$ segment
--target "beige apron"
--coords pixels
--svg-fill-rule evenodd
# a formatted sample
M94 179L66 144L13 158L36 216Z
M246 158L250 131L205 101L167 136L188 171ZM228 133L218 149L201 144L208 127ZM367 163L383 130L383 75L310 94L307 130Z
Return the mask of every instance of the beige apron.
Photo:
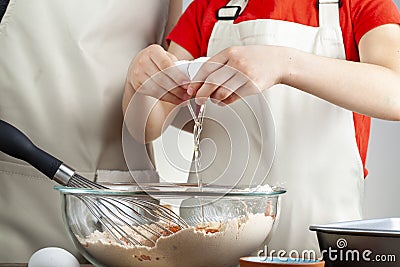
M284 186L289 192L282 197L281 215L278 227L270 243L270 249L299 250L312 249L319 253L318 245L315 233L308 231L309 224L361 219L363 187L363 169L355 138L355 133L352 112L341 108L297 89L282 85L276 85L271 88L264 90L262 94L252 96L223 108L208 102L205 116L211 118L204 121L201 150L201 164L204 169L202 173L204 181L219 184L257 185L259 183ZM312 27L290 22L267 19L258 19L234 24L232 19L226 18L234 15L238 8L221 8L218 14L228 20L219 20L215 25L208 45L208 56L212 56L229 46L261 44L292 47L309 53L341 59L345 59L345 54L339 20L338 2L330 0L319 0L319 27ZM241 6L242 12L247 4L247 0L235 0L229 2L227 6ZM188 180L195 182L197 177L192 173ZM265 102L264 97L268 100L269 105ZM270 108L273 116L273 122L270 113Z
M121 143L122 115L121 106L124 83L129 63L138 51L153 43L161 43L167 18L169 1L151 0L51 0L21 1L11 0L0 26L0 117L15 125L28 135L36 144L88 177L114 181L130 179L123 156ZM0 262L26 262L35 250L48 246L59 246L75 252L62 223L58 193L53 189L54 183L29 166L0 153ZM151 168L147 164L138 162L135 166L141 169Z

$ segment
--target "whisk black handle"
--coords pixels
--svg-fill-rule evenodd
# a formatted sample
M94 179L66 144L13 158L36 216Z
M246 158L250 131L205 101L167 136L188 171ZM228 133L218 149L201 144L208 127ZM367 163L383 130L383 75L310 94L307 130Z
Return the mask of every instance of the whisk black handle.
M13 157L27 162L40 171L52 180L59 168L62 163L61 161L42 150L33 144L29 138L23 133L15 127L8 123L0 119L0 151L1 151Z

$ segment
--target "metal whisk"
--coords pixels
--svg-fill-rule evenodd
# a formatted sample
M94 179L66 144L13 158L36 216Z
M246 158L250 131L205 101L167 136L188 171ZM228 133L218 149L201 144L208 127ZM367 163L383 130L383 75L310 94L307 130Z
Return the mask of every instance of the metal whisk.
M111 197L105 196L97 197L99 196L82 195L77 196L97 219L108 233L119 243L123 245L131 244L129 245L153 246L158 238L162 236L168 236L180 230L188 227L185 221L168 208L146 200L140 200L130 197L122 197L115 196Z
M141 245L153 246L159 237L165 235L169 235L180 230L188 227L185 221L171 210L165 207L147 200L140 200L127 196L107 196L81 193L76 195L85 205L88 209L117 242L122 244ZM95 189L107 190L108 188L89 180L78 174L71 168L64 164L58 159L37 147L19 130L5 121L0 120L0 150L8 155L25 161L40 171L49 178L62 185L71 187Z

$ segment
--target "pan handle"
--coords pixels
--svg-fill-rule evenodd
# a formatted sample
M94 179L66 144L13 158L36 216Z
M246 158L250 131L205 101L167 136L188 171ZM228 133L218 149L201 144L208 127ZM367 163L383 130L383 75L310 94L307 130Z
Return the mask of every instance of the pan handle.
M62 163L61 161L42 150L33 144L29 138L23 133L19 130L10 124L0 119L0 151L5 153L12 157L25 161L37 169L45 175L51 179L53 179L55 175Z

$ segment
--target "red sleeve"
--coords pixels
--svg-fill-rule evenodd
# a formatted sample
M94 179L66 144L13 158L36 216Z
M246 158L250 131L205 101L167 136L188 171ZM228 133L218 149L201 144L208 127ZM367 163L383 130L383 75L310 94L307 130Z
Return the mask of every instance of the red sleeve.
M166 39L168 45L172 41L176 43L184 48L195 58L201 57L201 46L202 42L201 23L208 1L200 0L194 0L187 8L178 21L176 25L169 34Z
M351 0L351 8L352 18L354 30L355 39L358 44L363 35L372 29L385 24L400 24L400 16L399 11L395 4L392 0Z

